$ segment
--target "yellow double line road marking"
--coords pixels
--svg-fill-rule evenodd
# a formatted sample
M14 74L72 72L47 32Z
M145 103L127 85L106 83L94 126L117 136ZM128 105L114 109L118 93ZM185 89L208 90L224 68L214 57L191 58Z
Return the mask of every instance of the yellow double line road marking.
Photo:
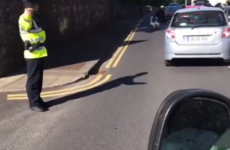
M102 79L103 75L98 75L94 80L87 84L81 86L70 88L65 89L61 90L47 92L43 92L41 95L42 98L46 98L53 97L61 96L73 94L88 90L96 87L107 82L111 77L113 75L109 74L107 75L106 75L104 79ZM24 100L28 99L27 95L25 94L13 94L11 95L7 95L7 100Z
M124 41L123 45L118 48L111 59L110 60L105 67L105 68L109 69L111 67L116 68L114 67L118 67L117 66L125 52L127 50L130 43L135 35L135 34L138 29L140 25L143 21L145 18L141 20L136 24L134 31L133 29L131 32Z

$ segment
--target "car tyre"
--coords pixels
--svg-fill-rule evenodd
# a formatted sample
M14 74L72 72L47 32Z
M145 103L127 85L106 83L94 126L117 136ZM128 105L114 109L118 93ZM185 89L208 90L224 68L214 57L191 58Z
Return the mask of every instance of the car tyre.
M230 65L230 61L228 59L227 61L223 61L223 65L228 66Z
M173 65L172 62L173 61L165 60L165 66L172 66Z

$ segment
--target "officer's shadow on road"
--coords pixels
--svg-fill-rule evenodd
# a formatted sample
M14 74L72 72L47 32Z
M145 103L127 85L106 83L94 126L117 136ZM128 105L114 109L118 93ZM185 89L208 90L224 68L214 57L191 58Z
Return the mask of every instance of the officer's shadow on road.
M148 72L143 72L133 75L122 77L108 82L104 84L88 90L73 94L49 101L46 103L48 107L50 107L64 103L68 101L73 100L80 98L81 98L92 95L98 93L115 88L120 86L121 85L130 85L128 86L137 85L144 85L148 83L142 82L135 82L134 79L141 76L148 74Z

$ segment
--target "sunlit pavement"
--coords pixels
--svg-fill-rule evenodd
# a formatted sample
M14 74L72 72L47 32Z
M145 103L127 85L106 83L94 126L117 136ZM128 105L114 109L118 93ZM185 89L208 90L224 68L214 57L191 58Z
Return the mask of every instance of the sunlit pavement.
M52 106L48 112L44 113L34 113L27 110L27 105L26 101L8 102L2 102L0 109L8 109L1 114L0 129L0 149L21 150L96 150L146 150L153 119L158 107L164 98L170 93L176 90L186 88L203 88L212 90L230 96L229 90L230 88L229 80L230 76L230 69L226 66L222 66L213 61L195 63L191 62L181 62L184 66L172 67L164 67L163 46L164 30L152 31L147 28L149 23L149 18L146 18L140 26L129 46L122 57L117 67L109 70L108 72L113 77L106 83L87 91L57 99L52 98L53 101L57 101L56 105Z

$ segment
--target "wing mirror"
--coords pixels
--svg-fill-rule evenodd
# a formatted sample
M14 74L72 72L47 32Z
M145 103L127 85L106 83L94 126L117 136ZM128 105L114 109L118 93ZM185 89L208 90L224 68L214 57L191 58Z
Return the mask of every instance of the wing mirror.
M167 97L166 98L158 109L158 111L155 118L149 140L148 150L178 150L182 149L187 150L191 149L204 150L225 150L230 149L230 99L220 94L211 91L200 89L187 89L185 90L181 90L174 92Z

